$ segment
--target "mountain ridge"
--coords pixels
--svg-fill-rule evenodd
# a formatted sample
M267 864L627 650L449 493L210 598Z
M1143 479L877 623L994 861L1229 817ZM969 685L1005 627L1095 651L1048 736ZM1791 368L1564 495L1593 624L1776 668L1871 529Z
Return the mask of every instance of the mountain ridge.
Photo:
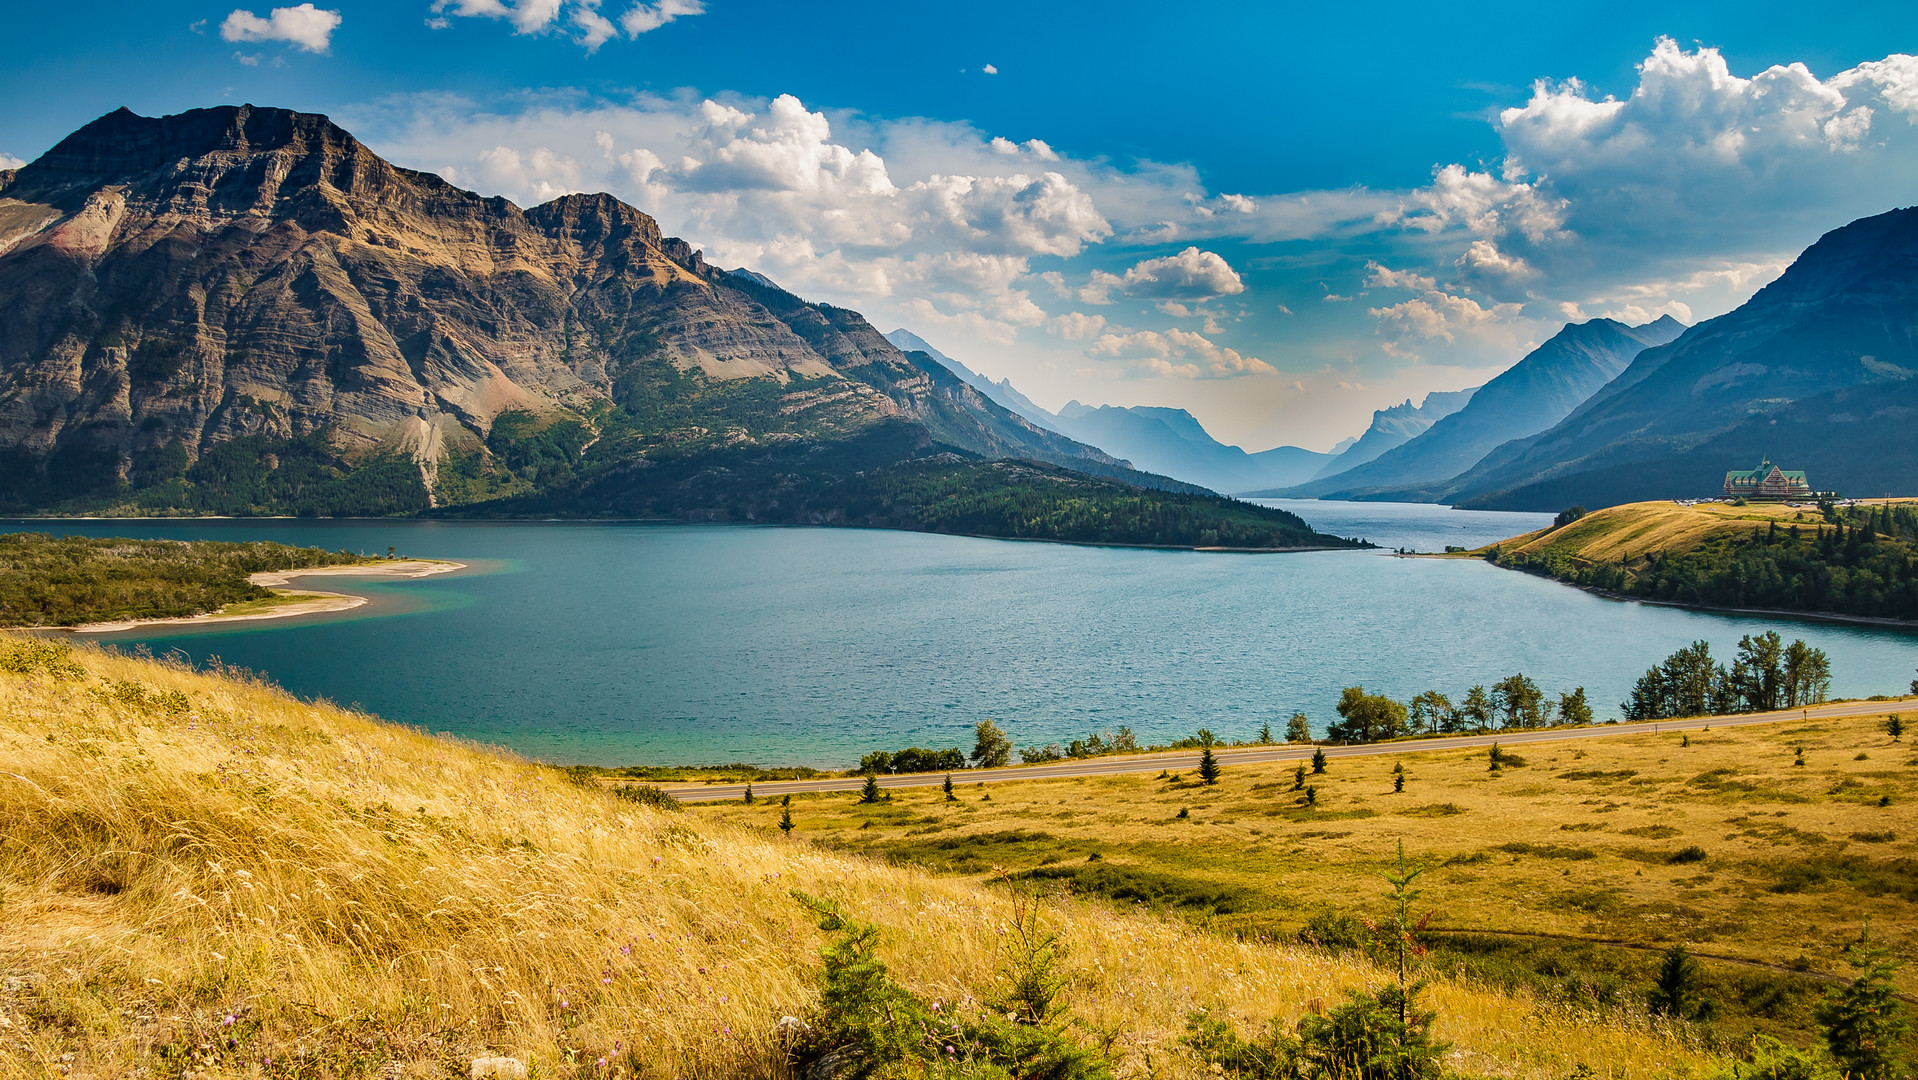
M1674 340L1686 327L1668 315L1638 327L1603 318L1568 324L1549 339L1481 387L1462 408L1442 418L1411 439L1364 464L1294 490L1290 496L1427 501L1449 481L1467 471L1499 446L1543 431L1558 422L1619 375L1642 350Z
M13 510L100 503L134 493L145 509L200 509L251 455L280 476L224 511L286 512L293 488L322 512L381 511L519 496L555 477L620 466L620 459L809 440L828 446L895 420L925 429L926 438L886 444L1079 466L1138 487L1186 488L1034 424L957 379L909 359L856 312L801 300L762 277L729 275L647 215L607 194L572 194L526 209L387 162L322 115L240 104L149 119L122 108L85 125L34 161L0 176L0 493ZM324 498L376 481L392 499ZM279 469L281 458L298 461L303 480Z
M1716 495L1724 472L1767 453L1813 472L1813 484L1860 496L1908 494L1918 454L1905 422L1918 406L1918 321L1910 313L1918 304L1918 209L1902 208L1854 221L1827 233L1804 251L1780 277L1730 313L1696 325L1672 342L1643 351L1615 380L1552 428L1499 449L1450 484L1446 497L1473 507L1542 509L1573 502L1596 506L1653 498Z
M1187 410L1158 406L1087 406L1073 399L1055 413L1041 408L1016 389L1009 378L994 382L940 351L913 332L902 327L886 335L898 347L929 356L996 401L1040 426L1102 449L1147 472L1174 477L1218 491L1232 493L1293 482L1313 472L1329 455L1287 445L1256 453L1217 441Z

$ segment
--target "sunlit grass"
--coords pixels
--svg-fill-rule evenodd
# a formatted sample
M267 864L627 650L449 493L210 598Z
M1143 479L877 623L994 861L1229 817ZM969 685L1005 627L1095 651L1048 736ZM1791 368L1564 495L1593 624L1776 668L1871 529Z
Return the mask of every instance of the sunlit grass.
M1421 882L1437 930L1524 936L1557 948L1598 941L1640 947L1612 958L1643 967L1670 943L1774 970L1716 966L1731 977L1768 979L1788 1000L1726 1005L1755 1015L1727 1026L1811 1038L1810 1008L1826 985L1816 974L1849 976L1842 954L1864 929L1907 955L1918 943L1918 761L1912 748L1886 734L1884 715L1526 744L1506 749L1504 768L1493 773L1485 748L1331 759L1327 773L1304 777L1319 798L1308 807L1291 762L1229 766L1216 786L1202 785L1194 773L967 784L955 773L957 802L936 788L896 789L887 803L861 805L851 793L796 798L797 833L824 844L981 881L997 868L1073 884L1082 893L1171 913L1217 932L1289 941L1317 914L1377 915L1377 877L1398 841L1432 869ZM778 807L731 802L692 805L701 818L741 825L772 821ZM1408 773L1404 793L1394 793L1392 768L1401 762ZM1913 729L1913 702L1886 702Z
M787 894L795 886L836 899L885 930L884 957L908 986L964 1009L992 996L1006 906L1000 894L974 883L780 838L769 829L656 811L569 783L562 773L253 685L82 649L83 678L0 673L0 963L10 977L0 998L0 1073L41 1076L64 1065L74 1075L447 1074L488 1053L535 1059L543 1074L695 1076L783 1075L775 1022L812 1004L820 934ZM1253 1022L1299 1015L1381 975L1360 961L1307 949L1242 942L1152 915L1062 901L1056 913L1071 942L1071 1007L1092 1027L1115 1032L1126 1075L1184 1076L1200 1071L1178 1043L1187 1011L1204 1005ZM1494 1075L1559 1076L1586 1062L1607 1076L1658 1076L1699 1063L1698 1051L1635 1020L1605 1022L1442 978L1431 991L1460 1068Z

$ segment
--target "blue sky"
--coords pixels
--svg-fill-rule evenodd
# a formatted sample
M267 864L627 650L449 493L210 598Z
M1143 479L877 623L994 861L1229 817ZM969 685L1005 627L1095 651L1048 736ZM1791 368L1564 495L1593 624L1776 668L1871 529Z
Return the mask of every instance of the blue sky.
M159 3L18 7L0 91L18 107L0 111L0 154L28 160L80 123L123 104L148 115L238 100L328 113L389 158L528 205L568 190L613 190L728 265L748 264L807 296L859 308L885 329L904 324L978 370L1013 381L1038 400L1183 405L1229 442L1327 447L1386 403L1483 381L1570 319L1716 316L1745 299L1822 231L1918 197L1918 18L1910 4L1615 4L1602 15L1568 5L997 4L779 4L721 0L337 0L284 7Z

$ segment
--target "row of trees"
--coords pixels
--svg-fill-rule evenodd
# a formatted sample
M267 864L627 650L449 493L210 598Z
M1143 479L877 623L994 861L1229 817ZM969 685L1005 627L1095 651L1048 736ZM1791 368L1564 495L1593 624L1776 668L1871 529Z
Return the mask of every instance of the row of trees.
M1621 709L1628 720L1648 720L1797 708L1824 701L1832 679L1827 654L1797 639L1787 647L1777 632L1742 637L1730 668L1713 660L1709 643L1701 640L1678 650L1639 679Z
M1630 721L1796 708L1824 701L1831 683L1829 656L1797 639L1787 646L1776 631L1742 637L1731 666L1714 662L1709 643L1701 640L1679 650L1639 679L1620 711ZM1438 690L1427 690L1404 702L1354 686L1344 689L1336 708L1339 719L1327 726L1327 742L1367 743L1399 739L1592 724L1595 715L1583 686L1559 692L1554 700L1524 673L1515 673L1490 685L1472 685L1457 702ZM1012 739L991 720L975 726L975 745L969 756L957 748L872 753L861 758L860 771L868 773L934 772L1009 765L1014 756L1029 764L1169 748L1210 748L1229 744L1206 731L1163 747L1144 747L1128 727L1070 742L1015 749ZM1283 742L1315 742L1307 714L1295 711L1287 721ZM1265 724L1252 745L1273 745L1276 741L1270 724Z
M1583 686L1559 694L1555 702L1529 677L1519 672L1495 683L1489 690L1481 685L1471 687L1457 704L1439 690L1427 690L1405 704L1384 695L1367 694L1362 686L1347 687L1336 708L1341 719L1328 726L1327 737L1333 741L1352 743L1373 742L1411 736L1433 736L1592 723L1593 714Z
M1010 736L989 719L975 725L975 746L969 755L957 747L940 750L928 750L912 747L894 752L879 751L862 756L858 771L869 774L886 773L949 772L971 767L996 768L1010 764L1015 754L1024 763L1028 764L1138 752L1144 748L1130 728L1121 725L1116 732L1096 732L1063 746L1057 743L1016 748Z

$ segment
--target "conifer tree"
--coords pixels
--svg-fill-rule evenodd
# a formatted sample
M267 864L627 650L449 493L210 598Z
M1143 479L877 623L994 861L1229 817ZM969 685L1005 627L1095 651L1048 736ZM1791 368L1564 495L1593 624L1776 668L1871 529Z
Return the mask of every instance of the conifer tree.
M1832 1055L1855 1080L1884 1080L1903 1075L1904 1049L1911 1027L1893 979L1900 966L1887 949L1871 942L1868 931L1848 950L1847 961L1859 974L1850 985L1832 990L1815 1012Z
M790 808L791 802L791 795L782 797L782 811L778 826L782 833L788 836L795 827Z
M859 802L864 803L875 803L881 800L881 791L877 783L875 773L868 771L865 775L865 781Z
M1680 1019L1694 1019L1703 1012L1705 1003L1699 999L1700 979L1697 963L1682 944L1674 944L1666 952L1655 984L1648 996L1648 1005L1652 1015L1662 1015Z
M1885 727L1888 735L1895 741L1901 738L1903 729L1902 720L1898 714L1891 714L1887 718Z
M1221 770L1213 750L1215 739L1211 732L1203 728L1199 730L1198 735L1202 750L1198 770L1201 779L1208 786L1216 784Z
M1402 763L1395 763L1393 771L1394 793L1403 793L1405 784L1405 772Z
M950 773L945 776L943 787L945 801L952 802L958 801L954 791L954 787Z
M1272 745L1273 741L1271 726L1268 720L1262 724L1259 739L1259 745Z
M1322 748L1316 750L1311 761L1312 766L1311 771L1314 775L1326 773L1326 756Z
M750 780L745 786L743 797L744 804L749 805L753 804L755 799Z
M1303 790L1305 786L1305 780L1307 773L1306 767L1302 762L1295 768L1295 782L1292 790L1296 791Z

